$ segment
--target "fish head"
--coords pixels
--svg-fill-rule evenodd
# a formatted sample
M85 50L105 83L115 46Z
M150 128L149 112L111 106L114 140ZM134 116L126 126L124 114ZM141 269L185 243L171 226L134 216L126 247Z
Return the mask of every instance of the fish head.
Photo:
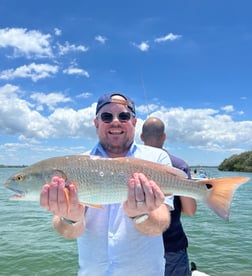
M52 177L57 175L66 179L65 175L62 171L55 169L50 168L41 170L41 168L37 168L32 166L30 166L15 174L9 177L4 183L5 188L9 189L15 193L12 199L19 199L32 200L34 196L37 199L39 196L42 186L47 183L50 183Z

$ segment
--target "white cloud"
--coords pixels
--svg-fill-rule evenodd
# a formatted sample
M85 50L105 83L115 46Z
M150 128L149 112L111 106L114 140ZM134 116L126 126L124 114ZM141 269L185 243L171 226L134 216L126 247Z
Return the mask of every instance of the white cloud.
M252 121L237 122L233 120L231 116L225 115L220 115L218 110L210 109L185 109L181 107L168 109L162 106L159 110L151 114L151 116L155 116L160 118L165 122L167 135L169 143L184 143L196 148L203 148L209 151L214 151L218 149L221 151L230 151L237 150L237 148L252 147Z
M179 39L183 36L179 35L175 35L172 33L170 33L165 36L154 39L154 41L158 43L167 41L171 41Z
M39 92L35 93L34 93L29 97L38 103L40 107L40 105L44 105L48 106L49 109L53 109L60 103L62 103L71 102L71 98L65 96L64 94L60 93L51 93L47 94Z
M153 112L159 108L159 105L155 104L147 104L149 105L145 104L147 105L141 105L136 108L138 110L136 111L142 114L147 114L147 115L151 113L152 112Z
M35 140L51 138L70 137L95 137L95 130L93 126L93 122L95 111L95 104L89 107L77 111L70 108L58 108L51 114L48 117L34 109L34 105L26 100L19 97L20 92L18 87L8 84L0 88L0 99L3 106L0 110L0 133L5 135L18 136L24 141L29 140ZM60 102L67 102L71 100L60 94L57 95L53 93L46 95L35 93L31 98L38 101L38 102L53 106Z
M167 41L171 41L179 39L183 36L179 35L175 35L171 33L168 34L168 35L154 39L154 42L159 43ZM139 50L143 52L147 52L150 48L150 43L148 41L144 41L139 44L135 43L132 43L132 45L139 49Z
M84 92L76 96L76 98L84 98L84 99L88 98L92 96L92 93L88 92Z
M95 138L96 134L95 129L93 125L93 121L95 112L95 106L91 106L83 109L77 110L70 108L59 108L54 111L48 118L55 131L53 136L60 137L76 137Z
M32 63L28 65L24 65L15 69L11 69L3 70L0 74L0 79L9 80L11 80L17 78L30 78L35 82L40 79L50 77L58 72L58 66L53 66L49 64L40 64Z
M43 93L35 93L30 97L39 104L43 104L54 108L52 113L48 115L38 111L33 103L24 98L24 92L20 91L18 87L10 84L0 87L0 99L1 103L0 116L0 133L5 136L19 137L20 141L33 141L41 141L46 139L59 138L75 138L87 139L85 143L91 138L93 145L97 139L95 129L93 125L96 103L78 110L71 108L58 108L57 105L62 102L70 102L69 98L60 93L50 93L47 95ZM252 121L234 121L230 115L225 114L221 114L222 110L212 109L186 109L181 107L171 108L167 108L163 106L153 106L154 112L150 113L150 116L156 116L162 119L165 123L167 135L167 143L170 145L178 143L186 144L189 148L202 149L214 152L228 152L232 153L252 147ZM140 128L138 127L136 136L139 137ZM139 117L138 122L138 126L143 122ZM137 105L137 110L143 107Z
M73 75L79 75L84 76L88 78L90 77L89 73L83 69L79 68L76 68L70 67L64 70L63 71L64 74Z
M20 93L19 88L8 84L0 88L1 99L1 103L3 106L0 110L0 130L2 134L9 135L22 135L28 138L35 138L37 139L42 138L46 138L52 130L48 123L48 119L36 111L31 109L32 105L24 99L20 98L18 94Z
M74 52L78 51L85 52L89 50L89 48L83 45L79 45L77 46L74 44L70 44L67 40L64 45L62 45L58 43L59 53L60 55L64 55L68 53L69 52Z
M60 36L62 33L62 31L60 29L56 28L54 28L54 31L56 36Z
M20 87L9 84L7 84L1 87L0 88L0 99L5 99L5 96L6 98L9 94L9 96L16 95L17 91L18 93L19 88Z
M27 29L23 28L5 28L0 30L0 47L5 48L10 47L14 48L14 56L26 56L27 58L36 57L36 58L43 57L53 57L52 50L50 44L51 34L43 34L36 30L32 30L28 31Z
M148 51L150 46L149 45L147 41L143 42L142 42L139 44L132 43L133 45L141 51L146 52Z
M221 109L226 112L233 112L234 110L234 109L233 105L227 105L221 108Z
M106 37L99 35L95 37L95 40L101 43L101 44L105 44L105 43L107 39Z

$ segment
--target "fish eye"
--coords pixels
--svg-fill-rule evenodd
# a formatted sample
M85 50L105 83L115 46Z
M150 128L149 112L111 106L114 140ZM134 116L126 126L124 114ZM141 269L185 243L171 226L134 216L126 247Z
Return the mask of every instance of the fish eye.
M24 180L25 179L25 175L24 174L20 174L16 176L15 180L18 182L20 182Z

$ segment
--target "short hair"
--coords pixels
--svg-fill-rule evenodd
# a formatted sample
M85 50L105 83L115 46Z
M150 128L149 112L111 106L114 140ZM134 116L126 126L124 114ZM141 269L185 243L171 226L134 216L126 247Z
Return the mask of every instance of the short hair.
M154 117L149 117L144 123L142 127L142 135L145 139L149 139L147 138L152 137L161 138L163 134L165 131L165 126L163 122L163 121L158 118Z

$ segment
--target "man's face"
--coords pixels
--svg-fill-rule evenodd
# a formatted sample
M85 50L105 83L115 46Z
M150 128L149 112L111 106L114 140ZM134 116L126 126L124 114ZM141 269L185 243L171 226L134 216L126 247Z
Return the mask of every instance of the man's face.
M110 103L105 105L100 109L94 122L99 139L104 149L110 157L120 157L125 156L134 139L135 131L136 119L126 105L115 103Z

